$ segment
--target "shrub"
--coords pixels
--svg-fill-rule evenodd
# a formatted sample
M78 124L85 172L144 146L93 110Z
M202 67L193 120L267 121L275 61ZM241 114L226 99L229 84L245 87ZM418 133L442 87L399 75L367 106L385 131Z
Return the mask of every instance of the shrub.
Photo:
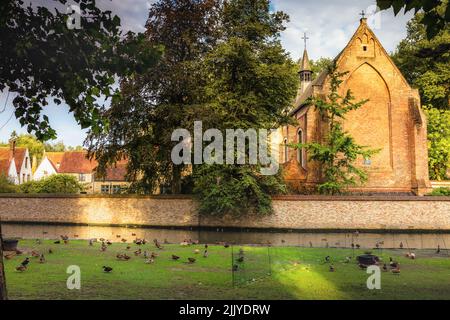
M450 188L437 188L436 190L435 188L431 194L433 196L450 196Z
M19 188L20 192L25 193L59 193L68 194L78 193L84 189L82 185L79 183L75 177L68 175L53 175L49 177L38 181L32 181L22 184Z
M0 193L13 193L17 192L17 186L12 183L11 182L5 175L0 175Z

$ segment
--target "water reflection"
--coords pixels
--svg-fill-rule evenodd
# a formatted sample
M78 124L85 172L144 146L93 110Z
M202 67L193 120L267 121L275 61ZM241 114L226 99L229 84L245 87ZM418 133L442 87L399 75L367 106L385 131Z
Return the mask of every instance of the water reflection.
M119 242L123 237L130 242L136 238L167 240L171 243L179 243L186 239L198 240L202 243L208 243L227 242L237 244L267 244L288 246L319 247L329 247L350 248L352 244L365 248L375 248L376 244L381 248L399 248L402 243L404 248L425 249L435 249L438 245L443 249L447 249L450 244L450 234L387 234L365 233L301 233L255 232L217 231L139 228L92 226L35 225L11 224L2 224L4 237L14 237L26 239L55 239L62 235L67 235L71 238L85 239L98 238L109 239L114 242Z

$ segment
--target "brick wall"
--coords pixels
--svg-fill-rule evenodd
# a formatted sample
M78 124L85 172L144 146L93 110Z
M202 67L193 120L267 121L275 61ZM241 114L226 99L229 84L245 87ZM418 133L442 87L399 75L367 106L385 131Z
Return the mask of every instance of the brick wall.
M288 229L381 229L450 230L450 198L422 197L341 197L295 196L278 197L274 199L275 214L270 216L237 218L229 217L199 217L196 212L196 202L188 197L143 197L121 196L110 197L106 196L15 196L0 195L0 216L2 221L21 222L62 223L112 225L128 225L190 227L202 226L211 227L273 228Z

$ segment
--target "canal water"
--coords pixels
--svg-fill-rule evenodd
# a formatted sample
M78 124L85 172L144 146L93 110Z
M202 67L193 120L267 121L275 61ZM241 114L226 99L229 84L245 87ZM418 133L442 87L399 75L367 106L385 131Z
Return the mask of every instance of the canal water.
M268 232L213 230L189 230L156 228L137 228L94 226L84 226L13 224L2 224L2 230L4 238L40 239L56 239L65 234L70 238L84 239L101 238L108 239L113 242L119 242L123 238L131 242L136 238L151 240L156 239L170 243L179 243L186 239L197 240L201 243L210 243L227 242L231 244L250 245L295 246L306 247L326 247L351 248L352 243L362 248L374 249L377 245L382 248L400 248L401 244L406 249L435 249L439 246L443 250L450 249L450 234L446 233L439 234L421 233L330 233Z

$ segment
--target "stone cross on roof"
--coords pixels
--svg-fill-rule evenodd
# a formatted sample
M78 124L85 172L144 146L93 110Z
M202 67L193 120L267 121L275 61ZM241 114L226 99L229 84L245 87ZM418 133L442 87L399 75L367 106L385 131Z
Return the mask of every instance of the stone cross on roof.
M362 11L359 15L363 16L362 17L362 19L364 19L366 14L364 10L362 10Z
M307 40L310 38L308 37L307 36L306 32L305 32L303 37L301 38L304 40L304 44L305 50L307 45Z

